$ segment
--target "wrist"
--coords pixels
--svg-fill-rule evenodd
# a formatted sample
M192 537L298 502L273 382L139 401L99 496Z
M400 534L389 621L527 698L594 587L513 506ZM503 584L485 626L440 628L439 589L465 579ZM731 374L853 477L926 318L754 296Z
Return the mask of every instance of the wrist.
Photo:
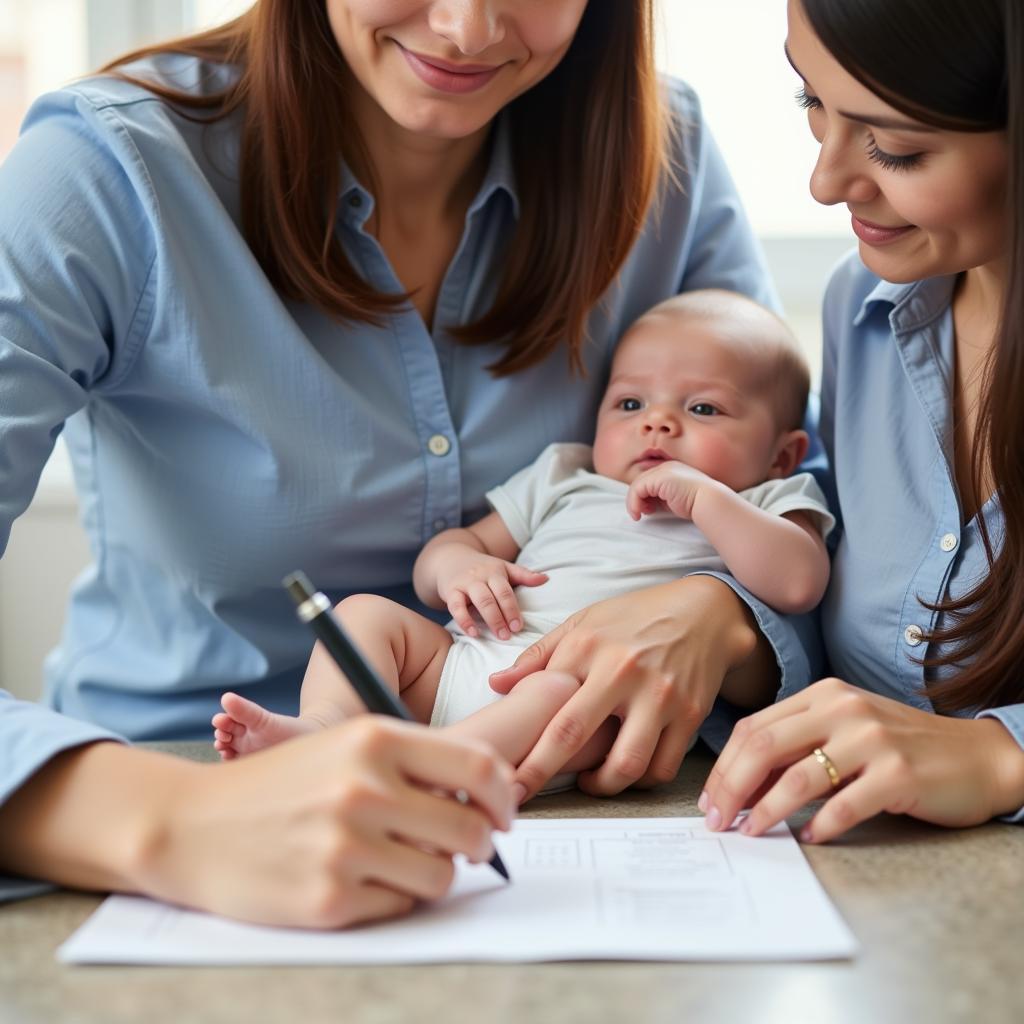
M725 658L724 671L731 671L746 662L756 649L761 635L751 610L729 585L716 577L704 574L696 574L669 585L678 588L691 599L695 597L703 607L711 611L710 625L716 637L716 641ZM692 614L692 606L688 601L680 607L685 614Z
M705 534L714 529L714 525L719 519L729 501L735 498L735 492L717 480L709 478L697 487L691 507L691 521Z

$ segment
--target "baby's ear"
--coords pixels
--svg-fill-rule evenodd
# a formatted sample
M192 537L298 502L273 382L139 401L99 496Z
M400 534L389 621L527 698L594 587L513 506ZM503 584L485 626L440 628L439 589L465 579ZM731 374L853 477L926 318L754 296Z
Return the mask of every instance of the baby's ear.
M803 461L808 451L809 445L809 436L803 429L789 431L782 434L777 443L775 456L769 474L769 478L781 479L790 476Z

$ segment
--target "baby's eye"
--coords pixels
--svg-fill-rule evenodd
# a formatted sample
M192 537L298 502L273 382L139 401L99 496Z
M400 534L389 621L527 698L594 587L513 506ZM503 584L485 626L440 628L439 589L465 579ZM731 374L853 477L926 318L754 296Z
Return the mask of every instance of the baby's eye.
M719 414L719 410L711 404L706 402L699 402L690 407L690 411L696 415L701 416L713 416Z
M629 412L638 411L641 407L641 403L639 399L631 397L621 398L617 403L617 408Z

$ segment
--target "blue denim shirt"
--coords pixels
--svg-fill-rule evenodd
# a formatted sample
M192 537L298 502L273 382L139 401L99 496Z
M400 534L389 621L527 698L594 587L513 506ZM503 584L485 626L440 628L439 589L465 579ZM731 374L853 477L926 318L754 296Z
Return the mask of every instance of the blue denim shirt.
M300 567L335 601L352 592L376 592L413 605L411 571L415 555L435 533L486 513L485 493L557 441L589 442L614 346L626 326L649 306L681 290L714 286L738 290L774 306L774 293L728 173L688 87L670 84L671 101L684 126L677 141L677 183L670 183L612 288L590 316L585 378L571 374L564 349L509 379L494 379L486 369L501 347L456 345L448 329L478 316L492 301L519 208L508 138L498 123L487 175L468 212L463 237L443 281L432 331L410 305L377 326L336 322L307 305L283 299L269 284L240 233L235 119L201 128L137 86L101 77L39 99L29 114L20 140L0 171L0 549L13 521L28 505L58 433L67 439L94 564L75 583L59 648L47 659L45 706L0 697L0 801L57 752L95 738L204 738L223 690L244 692L276 710L293 713L312 638L296 618L279 580ZM365 228L375 198L346 171L337 228L352 264L379 290L403 290L380 246ZM137 70L181 88L218 88L228 71L168 56ZM806 658L789 624L760 606L786 665Z
M919 660L927 648L918 635L946 623L924 605L964 594L988 569L977 516L963 524L954 469L952 396L955 350L951 303L956 278L935 278L907 285L886 284L870 273L853 253L834 273L825 296L821 436L834 475L826 491L841 523L830 539L835 543L831 582L821 609L822 631L832 673L851 683L918 708L934 710L923 690L927 676ZM1024 702L999 708L961 712L961 716L983 715L998 718L1024 747ZM999 542L1003 520L997 495L981 509L994 544ZM944 667L936 678L948 678L956 670ZM1011 820L1024 822L1024 807Z

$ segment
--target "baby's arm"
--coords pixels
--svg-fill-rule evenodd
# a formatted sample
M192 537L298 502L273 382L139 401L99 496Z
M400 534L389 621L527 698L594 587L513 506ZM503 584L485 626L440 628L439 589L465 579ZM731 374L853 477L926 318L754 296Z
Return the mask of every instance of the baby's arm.
M797 511L780 516L760 509L723 484L681 463L666 463L641 475L631 486L626 505L635 519L663 504L679 516L692 520L722 557L731 574L753 594L784 614L809 612L820 602L828 582L830 563L825 545L809 513Z
M418 598L431 608L447 607L454 619L467 635L475 636L479 633L471 614L471 608L475 608L491 631L502 640L523 628L519 608L512 588L517 585L536 586L546 582L547 575L514 564L520 548L499 515L492 513L471 526L443 531L426 544L416 561L412 577Z

